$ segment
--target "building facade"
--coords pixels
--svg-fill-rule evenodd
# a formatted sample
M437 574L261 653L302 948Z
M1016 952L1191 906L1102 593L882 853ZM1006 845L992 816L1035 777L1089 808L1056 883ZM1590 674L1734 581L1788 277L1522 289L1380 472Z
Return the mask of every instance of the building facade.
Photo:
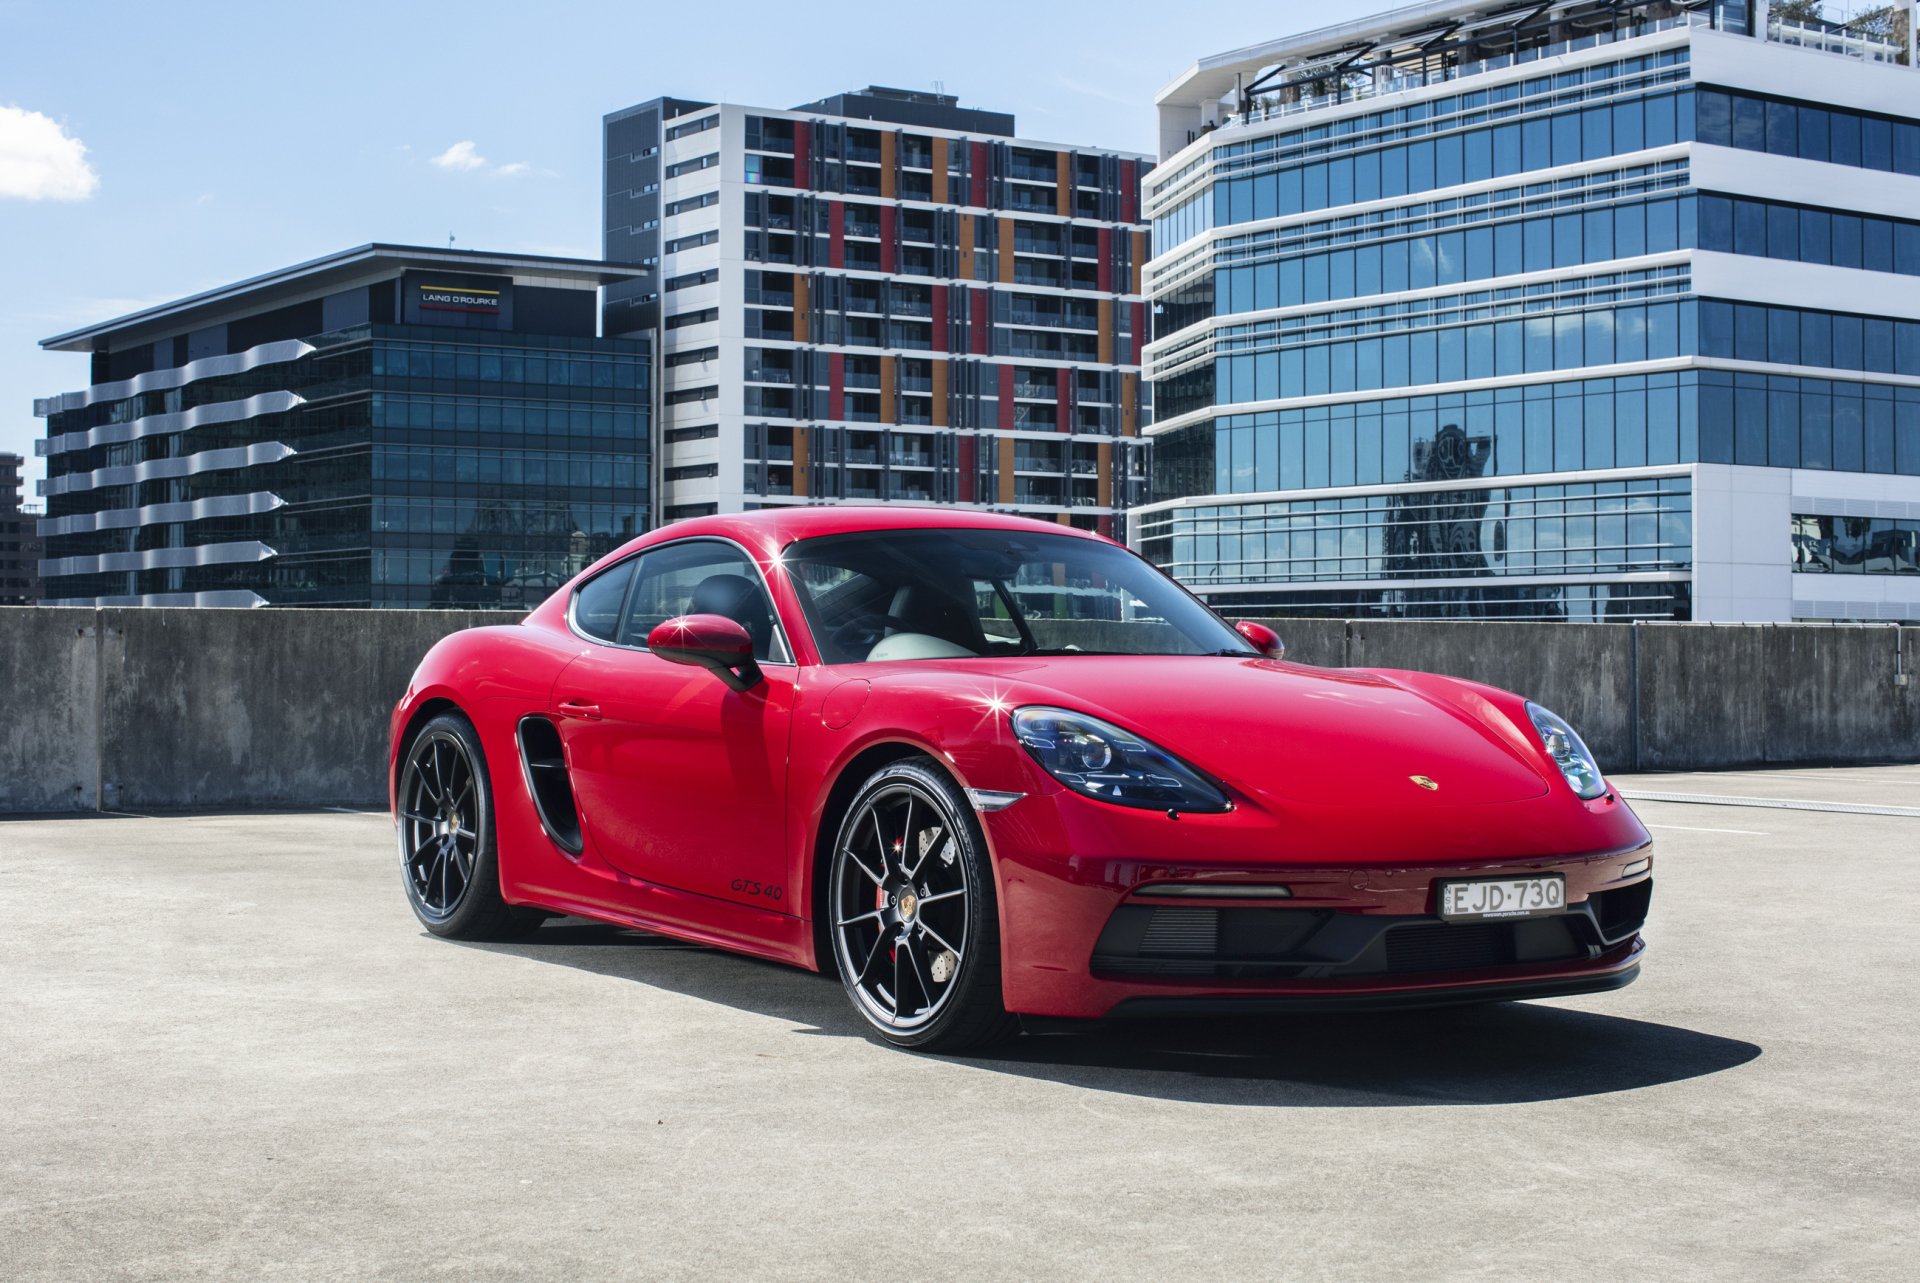
M43 548L37 529L38 509L22 504L22 478L23 456L11 453L0 453L0 606L35 604L41 596L39 564Z
M1783 19L1743 0L1559 3L1442 0L1203 60L1160 94L1161 164L1146 180L1154 242L1145 282L1157 321L1145 364L1156 393L1153 502L1132 514L1136 546L1217 605L1241 613L1573 619L1920 619L1920 79L1916 79L1911 0L1866 27Z
M91 354L91 387L35 402L45 420L44 596L55 604L529 608L595 558L648 526L652 369L646 340L598 338L599 286L641 278L641 269L585 261L372 244L44 341L45 348Z
M1146 157L1021 141L1011 115L960 108L953 97L874 88L784 110L661 98L605 117L605 258L655 268L657 279L607 290L605 332L659 334L662 393L660 499L664 519L788 503L894 500L1014 509L1106 531L1144 493L1146 401L1137 363L1147 324L1138 280L1147 242L1137 197Z

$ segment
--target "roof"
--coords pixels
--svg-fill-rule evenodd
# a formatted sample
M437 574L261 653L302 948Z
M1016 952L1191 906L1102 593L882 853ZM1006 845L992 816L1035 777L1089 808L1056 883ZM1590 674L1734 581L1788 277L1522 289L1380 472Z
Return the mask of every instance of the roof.
M896 503L876 504L841 504L778 507L743 513L691 518L674 522L645 535L634 546L703 535L725 537L757 548L776 549L799 539L838 534L885 530L940 529L1002 529L1100 539L1096 535L1054 522L1008 514L943 506L920 506Z
M90 352L108 337L134 342L143 341L135 332L145 330L154 338L215 322L217 317L262 311L350 285L357 280L380 278L410 268L537 276L595 286L643 278L648 274L643 267L586 259L375 243L369 243L42 340L40 345L47 350Z
M1490 13L1517 7L1519 0L1425 0L1317 29L1201 58L1157 94L1156 103L1197 103L1215 100L1234 89L1237 77L1250 78L1262 69L1283 62L1292 63L1315 53L1330 52L1351 44L1369 42L1397 34L1414 34L1424 28L1439 27L1482 11Z

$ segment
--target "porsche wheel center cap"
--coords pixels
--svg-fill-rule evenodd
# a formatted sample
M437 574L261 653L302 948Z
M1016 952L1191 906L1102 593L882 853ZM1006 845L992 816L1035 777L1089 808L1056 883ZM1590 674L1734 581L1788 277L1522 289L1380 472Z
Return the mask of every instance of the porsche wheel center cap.
M918 897L913 891L903 891L895 903L900 916L903 921L912 921L918 906Z

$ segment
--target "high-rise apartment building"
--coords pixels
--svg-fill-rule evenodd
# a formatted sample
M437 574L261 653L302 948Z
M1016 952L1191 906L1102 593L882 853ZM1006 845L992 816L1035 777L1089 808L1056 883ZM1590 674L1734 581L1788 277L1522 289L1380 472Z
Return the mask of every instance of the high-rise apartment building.
M373 244L329 256L43 341L48 349L91 354L91 387L36 402L48 428L36 449L47 457L44 582L49 602L74 605L328 606L529 608L598 556L647 528L651 367L647 341L598 338L599 286L643 277L642 269L590 261Z
M1020 140L1012 115L961 108L951 96L871 88L784 111L661 97L605 118L605 258L653 268L654 277L607 290L606 333L659 333L661 359L660 510L665 519L776 504L887 499L1014 509L1103 530L1143 495L1146 400L1137 364L1147 322L1138 278L1147 242L1136 199L1147 157Z
M40 597L39 563L43 547L37 529L38 509L23 506L21 499L23 456L11 453L0 453L0 605L33 605Z
M1203 59L1159 95L1162 161L1145 185L1155 244L1145 283L1157 320L1145 364L1156 391L1153 502L1132 514L1139 548L1219 606L1247 613L1747 620L1920 618L1920 84L1910 0L1850 27L1741 0L1441 0Z

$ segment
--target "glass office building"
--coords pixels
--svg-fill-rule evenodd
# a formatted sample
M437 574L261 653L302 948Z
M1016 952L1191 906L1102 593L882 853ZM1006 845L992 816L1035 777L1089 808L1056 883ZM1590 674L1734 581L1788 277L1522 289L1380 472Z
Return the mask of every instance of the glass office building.
M597 556L646 529L649 496L650 354L645 340L597 338L599 286L640 276L636 268L592 262L372 244L44 342L47 348L93 354L92 386L35 404L45 420L45 597L54 604L529 608Z
M1131 514L1135 545L1217 605L1242 614L1607 619L1912 619L1920 616L1920 289L1920 80L1915 79L1910 6L1863 26L1783 19L1736 0L1648 3L1430 3L1203 60L1160 95L1162 163L1145 180L1154 241L1144 283L1156 318L1144 365L1155 390L1152 502Z

